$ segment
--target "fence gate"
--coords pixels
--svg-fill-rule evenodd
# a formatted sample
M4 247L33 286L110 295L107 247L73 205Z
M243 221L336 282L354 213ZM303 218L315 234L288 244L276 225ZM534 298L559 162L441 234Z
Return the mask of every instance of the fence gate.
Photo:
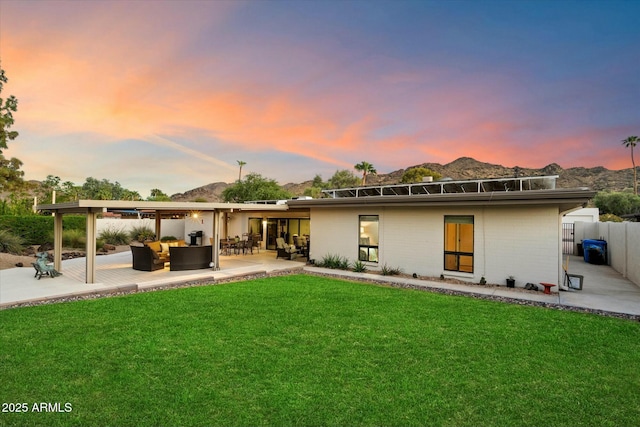
M562 242L563 254L569 254L574 255L574 223L562 223Z

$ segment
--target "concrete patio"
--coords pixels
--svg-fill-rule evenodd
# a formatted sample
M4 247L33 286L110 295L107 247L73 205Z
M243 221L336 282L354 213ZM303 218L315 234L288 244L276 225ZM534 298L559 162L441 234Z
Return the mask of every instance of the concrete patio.
M275 251L261 251L260 254L220 256L221 269L215 272L211 269L180 271L171 271L167 268L150 272L133 270L131 252L124 252L96 257L96 283L90 284L85 283L85 258L70 259L62 262L62 276L51 278L46 276L39 280L34 277L35 271L31 266L4 270L0 270L0 307L26 302L111 292L153 288L181 282L208 280L219 280L251 273L264 272L269 273L275 271L303 267L305 262L290 261L276 258Z
M191 281L221 280L261 272L268 273L299 268L309 272L335 275L347 279L370 279L379 282L397 283L419 287L439 289L545 303L631 315L640 316L640 287L627 280L609 266L588 264L578 257L571 257L569 268L570 273L584 276L583 290L560 291L547 296L541 292L525 292L504 287L487 287L475 285L466 285L391 276L326 269L305 265L304 259L297 261L277 259L274 251L262 251L258 254L220 256L221 270L171 271L167 268L151 272L132 270L131 252L125 252L97 257L97 283L85 284L85 258L63 261L63 276L52 279L48 277L37 280L31 267L16 268L0 271L0 308L28 302L94 294L142 289L160 288L167 285Z

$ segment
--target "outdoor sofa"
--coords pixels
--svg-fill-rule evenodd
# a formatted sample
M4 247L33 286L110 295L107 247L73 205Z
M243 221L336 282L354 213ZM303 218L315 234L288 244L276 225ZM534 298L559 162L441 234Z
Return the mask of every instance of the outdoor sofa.
M185 246L169 247L170 255L170 271L192 270L210 268L212 261L212 250L213 246L209 245L207 246Z
M130 245L133 259L133 269L143 271L152 271L165 268L165 263L169 261L169 255L164 255L160 256L160 254L152 249L148 246L144 246Z
M153 271L164 268L166 263L169 263L170 271L177 271L209 268L212 261L212 246L188 246L182 241L168 243L152 242L145 242L144 246L131 245L133 260L133 269L144 271Z

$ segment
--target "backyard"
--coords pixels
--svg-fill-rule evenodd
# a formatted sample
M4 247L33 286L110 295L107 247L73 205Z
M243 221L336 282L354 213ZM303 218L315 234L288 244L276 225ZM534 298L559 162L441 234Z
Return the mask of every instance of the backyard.
M637 425L640 414L640 323L629 320L366 284L306 275L293 275L217 285L194 287L0 311L0 363L2 367L0 425L92 426L97 425L139 426L350 425L538 425L603 426Z

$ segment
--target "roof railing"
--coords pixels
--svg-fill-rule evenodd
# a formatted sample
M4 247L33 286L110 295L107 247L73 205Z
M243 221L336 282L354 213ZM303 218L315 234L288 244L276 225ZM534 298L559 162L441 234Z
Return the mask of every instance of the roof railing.
M321 190L331 198L387 196L406 196L436 194L471 193L544 190L555 189L558 175L545 176L498 178L467 180L458 180L444 179L437 181L408 184L403 184L368 186L325 190Z

